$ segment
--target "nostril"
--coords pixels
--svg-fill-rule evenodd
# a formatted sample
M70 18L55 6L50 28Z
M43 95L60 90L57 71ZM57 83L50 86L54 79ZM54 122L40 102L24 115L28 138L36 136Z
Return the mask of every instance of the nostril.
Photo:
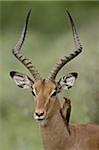
M44 112L36 112L36 114L35 112L36 116L40 117L44 115Z
M42 116L44 115L44 112L43 112L39 115Z

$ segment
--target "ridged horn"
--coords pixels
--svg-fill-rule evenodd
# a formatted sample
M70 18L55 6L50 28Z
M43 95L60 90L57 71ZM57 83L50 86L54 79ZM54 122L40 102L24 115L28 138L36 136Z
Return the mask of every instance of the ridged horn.
M17 42L15 46L12 50L12 52L17 59L23 64L24 64L29 71L30 71L33 76L35 80L37 80L41 79L41 77L38 71L35 66L33 66L32 62L20 52L20 51L25 39L27 29L29 17L31 12L31 10L30 10L27 15L26 20L24 24L23 29L20 36L18 41Z
M48 79L54 80L56 76L62 67L67 63L74 58L79 54L82 52L82 46L81 46L79 37L77 33L76 28L74 24L74 22L69 12L67 10L67 13L69 17L71 24L72 28L73 36L75 47L75 51L74 51L67 56L62 57L54 66L48 76Z

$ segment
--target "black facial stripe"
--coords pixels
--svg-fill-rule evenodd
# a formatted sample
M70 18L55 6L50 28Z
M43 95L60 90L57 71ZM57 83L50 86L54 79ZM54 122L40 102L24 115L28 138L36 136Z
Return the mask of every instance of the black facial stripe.
M68 90L69 89L73 86L68 86Z
M19 85L17 85L21 88L23 88L23 86Z

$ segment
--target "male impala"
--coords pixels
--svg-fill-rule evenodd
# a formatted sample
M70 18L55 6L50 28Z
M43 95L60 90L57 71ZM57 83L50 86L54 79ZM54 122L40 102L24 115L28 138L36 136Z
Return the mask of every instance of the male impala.
M47 79L42 78L35 66L33 66L30 60L23 55L20 51L21 48L24 42L27 28L30 11L29 11L20 37L17 43L13 49L12 50L13 53L18 60L26 66L29 71L30 71L34 78L34 80L30 79L29 77L24 74L17 72L13 71L9 73L13 79L18 86L25 89L30 89L33 94L35 98L35 106L34 119L38 122L41 134L43 145L45 150L99 150L99 126L94 124L76 125L70 125L70 135L69 133L66 125L64 122L64 120L60 111L61 110L61 106L58 98L58 94L64 89L67 90L72 87L77 77L77 73L71 73L67 75L66 75L58 81L55 81L56 76L62 67L68 62L74 58L79 54L81 53L82 49L76 29L73 21L69 13L70 12L67 12L72 26L72 29L75 46L75 51L74 51L67 56L65 56L58 61L54 66L50 72L47 78Z

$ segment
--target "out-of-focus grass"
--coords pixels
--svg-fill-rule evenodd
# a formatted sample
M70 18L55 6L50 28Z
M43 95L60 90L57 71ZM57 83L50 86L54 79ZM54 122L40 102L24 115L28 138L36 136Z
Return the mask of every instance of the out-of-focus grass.
M15 70L26 73L27 75L31 76L25 67L15 59L11 52L11 50L16 42L19 36L23 22L25 14L26 2L19 6L19 2L11 3L12 2L6 3L5 1L2 5L3 12L1 16L2 22L0 33L0 69L1 67L0 76L0 149L7 150L24 150L30 149L37 150L43 150L42 146L41 141L39 130L36 123L32 120L32 113L34 109L33 98L30 92L18 88L14 83L9 75L10 70ZM79 76L73 88L67 92L65 91L60 95L60 99L63 99L63 95L71 98L72 104L72 109L71 122L74 123L99 122L98 114L99 112L99 108L98 95L96 99L96 91L98 91L98 86L96 86L97 81L99 77L96 78L96 68L98 70L96 59L98 60L98 10L99 10L96 4L90 5L90 2L88 7L84 3L74 3L64 2L65 6L67 6L71 11L71 13L76 23L77 29L80 35L84 51L74 60L70 62L67 66L62 69L57 78L58 79L62 76L69 72L73 72L74 71L79 73ZM41 2L37 4L32 2L28 3L28 8L30 5L34 8L31 14L26 39L22 51L26 56L28 56L37 67L42 74L46 77L51 68L58 58L68 53L74 49L70 24L68 20L68 17L64 17L64 5L60 3L51 2L49 7L47 3ZM12 13L10 9L17 8ZM19 14L18 10L18 6L21 13ZM39 19L42 21L40 25ZM9 25L11 20L11 26ZM34 23L32 26L32 21ZM57 21L60 20L60 22Z

